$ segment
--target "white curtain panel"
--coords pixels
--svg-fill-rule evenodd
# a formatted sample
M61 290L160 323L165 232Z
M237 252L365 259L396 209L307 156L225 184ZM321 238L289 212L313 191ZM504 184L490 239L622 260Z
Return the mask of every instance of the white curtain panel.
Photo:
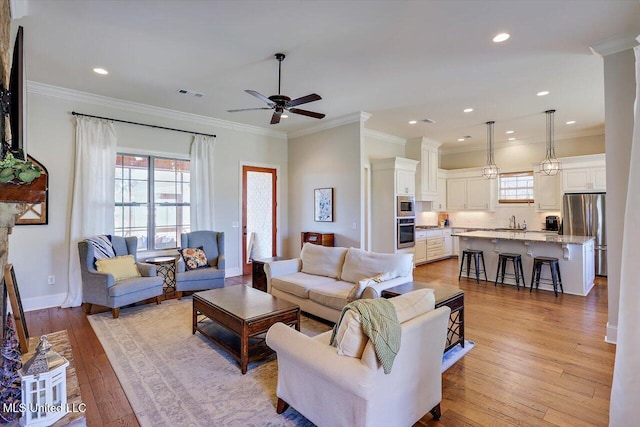
M190 187L191 219L191 231L206 230L215 231L214 198L214 154L215 138L201 135L195 135L191 147L190 161L191 183Z
M634 126L624 224L625 235L623 240L616 353L610 407L610 426L638 425L640 413L640 286L638 280L640 273L640 266L637 255L640 251L640 240L637 232L640 228L640 192L638 188L640 181L640 46L634 47L636 71L636 95L634 107Z
M69 233L69 260L68 295L62 307L75 307L82 304L82 287L78 246L78 242L88 237L100 234L113 234L114 228L115 182L115 167L117 148L117 136L112 122L82 117L77 117L76 124L75 161L71 221Z

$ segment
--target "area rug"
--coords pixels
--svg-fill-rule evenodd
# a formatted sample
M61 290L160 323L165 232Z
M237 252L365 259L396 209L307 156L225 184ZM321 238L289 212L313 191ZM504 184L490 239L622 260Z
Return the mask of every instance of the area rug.
M291 407L282 416L276 413L277 362L274 356L264 361L250 363L246 374L242 376L238 363L229 355L200 334L191 333L192 299L185 298L181 300L168 300L159 305L147 305L121 310L119 319L113 319L110 312L88 316L89 322L97 335L135 413L141 426L312 426L314 425ZM331 326L302 315L301 331L310 337L329 330ZM449 367L473 347L473 343L466 341L464 350L458 345L443 356L443 373L445 358Z
M461 347L459 344L447 351L443 356L442 367L441 372L443 373L459 360L471 350L476 344L472 341L464 340L464 347Z

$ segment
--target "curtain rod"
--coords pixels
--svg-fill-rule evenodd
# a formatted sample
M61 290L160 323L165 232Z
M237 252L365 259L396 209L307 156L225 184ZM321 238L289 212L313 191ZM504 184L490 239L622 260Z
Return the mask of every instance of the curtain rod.
M212 137L216 138L216 135L197 132L188 131L180 129L166 127L135 122L122 120L103 117L79 113L73 111L70 113L74 116L80 116L93 118L100 119L129 124L161 129L179 132L192 134Z

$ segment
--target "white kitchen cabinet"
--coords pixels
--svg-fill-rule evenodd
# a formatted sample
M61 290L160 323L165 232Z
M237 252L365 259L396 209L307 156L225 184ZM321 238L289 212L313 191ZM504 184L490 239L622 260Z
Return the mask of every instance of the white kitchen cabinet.
M415 195L415 172L409 170L399 169L396 172L396 194L401 195Z
M588 192L606 192L606 158L604 154L578 156L560 159L562 166L562 191L565 193Z
M452 234L450 229L443 231L443 253L444 257L449 257L453 255L453 238L451 234Z
M492 192L492 186L496 180L488 180L482 177L470 177L468 178L451 178L447 180L447 202L446 206L448 211L463 210L489 210L493 209Z
M541 172L536 172L534 176L534 196L536 208L537 211L557 211L561 210L562 197L561 184L561 174L551 176Z
M447 179L447 206L448 210L465 210L467 201L466 199L467 189L467 178L456 178L454 179Z
M415 248L414 261L415 265L422 264L427 261L427 254L426 231L419 230L421 231L416 231L415 236Z
M590 289L594 282L595 278L595 244L593 240L583 246L583 257L584 261L583 270L583 279L584 277L583 289Z
M440 176L437 180L437 196L436 201L433 202L433 210L438 211L447 211L447 182L446 178L440 178Z
M415 182L415 195L417 201L435 201L438 195L438 165L439 161L438 148L442 143L435 141L423 137L408 140L405 146L405 151L407 158L420 161L416 169Z

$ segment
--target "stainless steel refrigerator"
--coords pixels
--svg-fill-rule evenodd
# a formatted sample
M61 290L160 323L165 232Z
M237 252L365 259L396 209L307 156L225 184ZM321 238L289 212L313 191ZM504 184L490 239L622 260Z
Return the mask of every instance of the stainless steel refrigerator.
M564 235L591 236L595 238L595 274L601 276L607 276L607 249L605 220L606 202L605 193L581 193L577 194L565 194L563 199L562 226Z

